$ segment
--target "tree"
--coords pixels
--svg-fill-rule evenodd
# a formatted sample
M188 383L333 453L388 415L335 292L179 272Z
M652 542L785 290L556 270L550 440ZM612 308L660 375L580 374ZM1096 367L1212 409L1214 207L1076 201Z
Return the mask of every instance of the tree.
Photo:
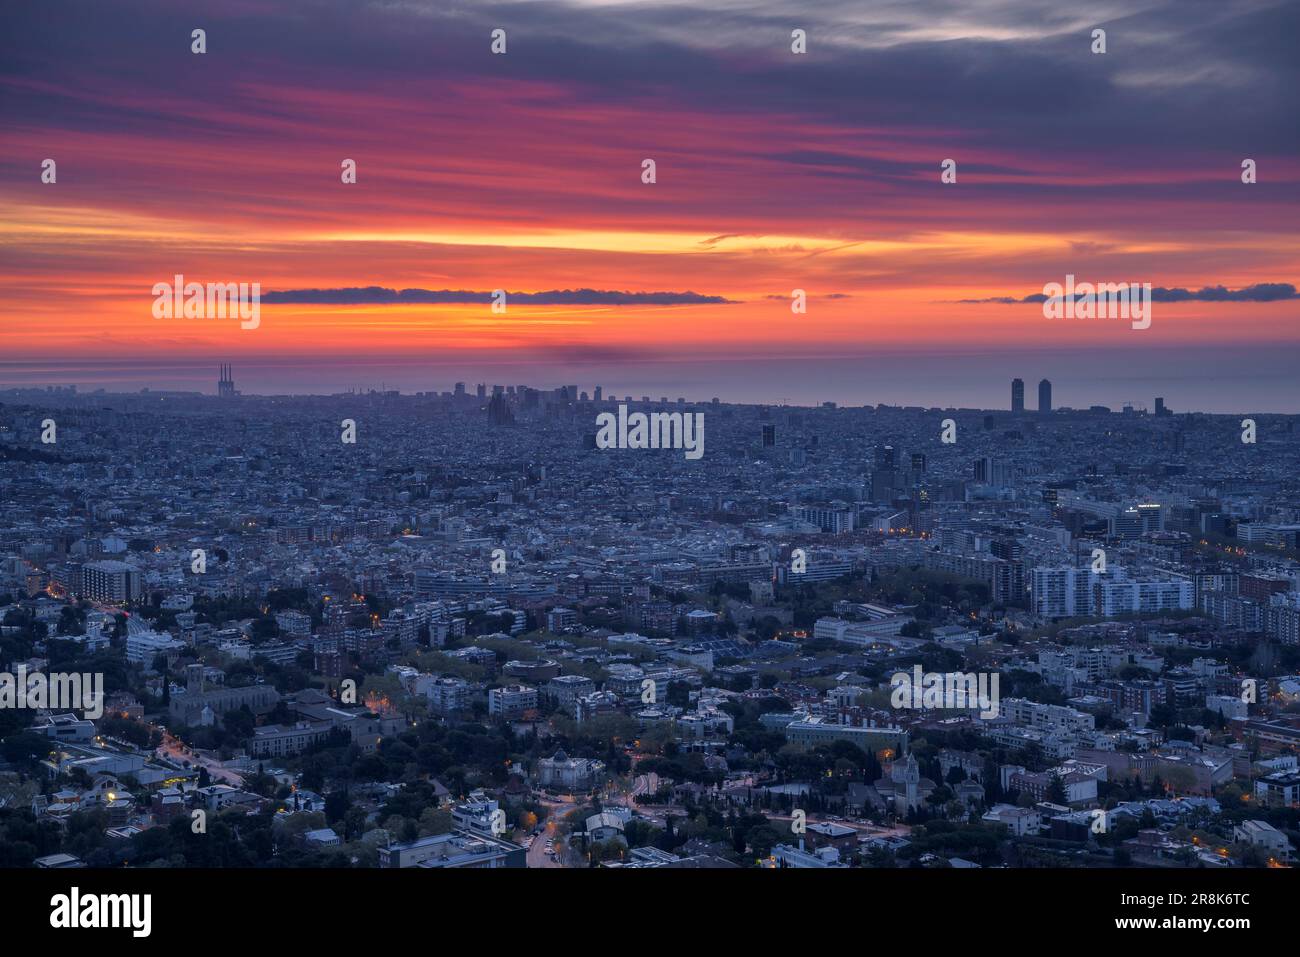
M669 684L665 698L668 704L685 709L689 707L689 701L690 687L684 682L678 682L674 681Z
M329 792L325 799L325 810L326 820L333 825L344 818L351 804L350 793L345 789L337 789Z
M6 736L0 744L0 755L10 762L33 767L51 751L51 741L47 736L26 731Z
M1060 775L1054 772L1051 777L1046 793L1046 800L1051 803L1062 805L1068 803L1068 799L1063 780L1061 779Z
M234 737L242 739L252 736L257 720L247 705L242 704L240 708L226 712L222 717L222 725L227 732Z
M1175 708L1168 704L1158 704L1151 708L1148 724L1153 727L1164 728L1177 722L1177 716Z
M748 831L746 838L752 851L756 857L761 858L769 856L773 847L782 841L782 836L770 824L765 824Z
M56 631L57 635L78 635L82 633L85 614L72 606L66 606L60 610L60 616Z

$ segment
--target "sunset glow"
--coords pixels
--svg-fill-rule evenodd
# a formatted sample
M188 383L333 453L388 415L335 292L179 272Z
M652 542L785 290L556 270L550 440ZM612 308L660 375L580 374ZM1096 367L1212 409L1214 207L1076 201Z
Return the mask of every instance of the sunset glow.
M24 26L43 38L5 67L6 131L0 187L0 276L12 320L0 326L0 351L9 361L286 356L530 360L599 353L604 359L906 350L1207 347L1223 340L1296 349L1298 302L1166 302L1140 340L1120 324L1047 322L1035 302L962 302L1028 297L1067 274L1178 289L1294 282L1300 271L1294 102L1256 88L1250 53L1205 47L1220 69L1214 83L1163 69L1173 56L1148 45L1141 15L1131 20L1128 46L1091 60L1068 22L1044 8L1040 23L971 26L959 17L928 18L922 8L875 17L832 5L808 57L791 59L782 32L752 25L715 44L684 10L680 26L637 25L637 5L578 5L542 20L519 8L508 57L488 53L487 33L505 11L451 16L434 4L364 9L319 2L302 20L256 2L184 12L167 3L130 5L176 44L168 55L98 4L64 4L89 26L53 32L49 15ZM366 287L525 292L556 290L691 293L727 301L670 305L512 305L502 317L480 302L419 305L266 304L256 331L218 320L153 319L149 288L178 273L202 282L258 281L264 293ZM1169 97L1195 92L1196 108L1232 101L1215 119L1234 134L1203 135L1196 112ZM211 51L200 58L187 49L192 19L207 28ZM1258 184L1239 182L1243 142L1260 168ZM792 289L808 292L808 315L790 315ZM57 159L57 186L40 182L40 161ZM957 159L958 183L940 183L940 161ZM889 85L871 81L884 62L903 78ZM344 158L357 161L357 183L339 182ZM656 160L656 183L641 182L642 159ZM1050 107L1049 91L1072 110L1068 119Z

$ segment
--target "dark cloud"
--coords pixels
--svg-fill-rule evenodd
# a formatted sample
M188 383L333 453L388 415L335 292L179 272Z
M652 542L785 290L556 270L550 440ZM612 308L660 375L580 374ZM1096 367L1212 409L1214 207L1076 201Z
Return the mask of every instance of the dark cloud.
M852 298L851 294L843 293L828 293L830 294L808 296L809 299L832 300L839 300ZM769 294L762 298L769 300L789 300L791 296L787 295Z
M399 289L371 286L359 287L270 291L262 295L261 301L266 304L331 304L354 305L449 304L490 303L493 299L492 291L455 290ZM694 292L636 292L601 290L582 288L531 292L506 292L507 302L511 304L556 305L639 305L726 304L734 302L723 297L699 294Z
M1225 302L1272 302L1299 298L1295 286L1288 283L1261 283L1235 290L1230 290L1222 286L1204 287L1194 292L1181 288L1168 289L1156 286L1152 291L1152 301L1170 302L1187 301Z
M250 97L249 85L268 82L327 89L448 89L480 79L538 81L590 103L654 103L719 113L778 114L870 128L888 125L943 132L953 143L994 142L1023 154L1159 152L1171 167L1188 163L1176 146L1214 152L1220 144L1238 144L1259 153L1300 147L1300 116L1294 91L1300 80L1293 39L1300 33L1300 5L1288 0L1156 0L1134 14L1112 14L1109 3L1081 11L1047 0L913 0L865 5L855 0L726 5L721 11L681 4L483 3L408 2L377 5L334 0L203 5L200 12L158 0L48 0L40 4L7 4L6 52L0 75L10 86L7 106L21 122L172 133L184 127L216 135L243 114L291 117L292 107ZM830 176L849 172L902 176L901 161L840 157L794 148L788 160ZM108 108L93 95L98 81L170 95L130 106ZM195 62L187 46L197 16L209 30L207 63ZM488 32L498 25L509 31L508 56L488 55ZM795 58L788 50L792 24L808 29L809 53ZM1089 49L1092 26L1108 30L1108 53L1094 56ZM218 101L237 107L217 117L204 107Z
M1287 283L1260 283L1234 290L1221 286L1207 286L1195 291L1179 287L1170 288L1152 287L1150 299L1154 302L1185 302L1189 301L1212 302L1275 302L1300 298L1294 285ZM1019 298L1008 296L957 300L961 304L1009 304L1042 303L1048 298L1042 293L1035 293Z

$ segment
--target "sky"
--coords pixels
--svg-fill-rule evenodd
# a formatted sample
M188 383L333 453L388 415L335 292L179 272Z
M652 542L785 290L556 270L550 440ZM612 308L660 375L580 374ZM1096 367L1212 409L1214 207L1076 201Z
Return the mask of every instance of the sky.
M1300 411L1293 371L1300 359L1300 214L1299 3L1183 1L1061 4L1052 0L771 3L490 3L227 0L219 3L52 1L0 7L0 385L64 383L115 388L214 388L217 362L232 363L244 391L299 392L354 388L449 389L456 379L554 385L744 401L1006 405L1010 376L1052 376L1076 406L1173 395L1175 407L1213 411ZM1047 319L1035 296L1070 273L1081 281L1150 283L1158 292L1148 330L1118 319ZM263 298L257 329L227 318L155 318L153 286L180 273L188 282L259 282ZM807 53L791 52L791 30L806 30ZM206 54L191 53L193 29L206 30ZM41 183L43 159L56 160L56 183ZM506 54L491 53L492 30L505 30ZM1241 183L1244 158L1255 160L1258 182ZM356 161L356 183L341 183L342 160ZM807 313L791 312L794 289L806 291ZM952 158L958 181L942 183L941 162ZM1106 30L1106 53L1092 53L1095 28ZM504 315L489 306L496 289L507 292ZM643 183L643 160L655 160L655 183Z

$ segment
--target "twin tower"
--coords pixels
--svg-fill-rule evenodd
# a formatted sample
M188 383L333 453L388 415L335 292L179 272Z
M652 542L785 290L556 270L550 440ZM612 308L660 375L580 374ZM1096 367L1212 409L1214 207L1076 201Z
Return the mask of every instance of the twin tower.
M1016 413L1024 412L1024 383L1022 379L1017 378L1012 380L1012 411ZM1043 413L1050 412L1052 408L1051 385L1050 380L1044 379L1039 384L1039 411Z

